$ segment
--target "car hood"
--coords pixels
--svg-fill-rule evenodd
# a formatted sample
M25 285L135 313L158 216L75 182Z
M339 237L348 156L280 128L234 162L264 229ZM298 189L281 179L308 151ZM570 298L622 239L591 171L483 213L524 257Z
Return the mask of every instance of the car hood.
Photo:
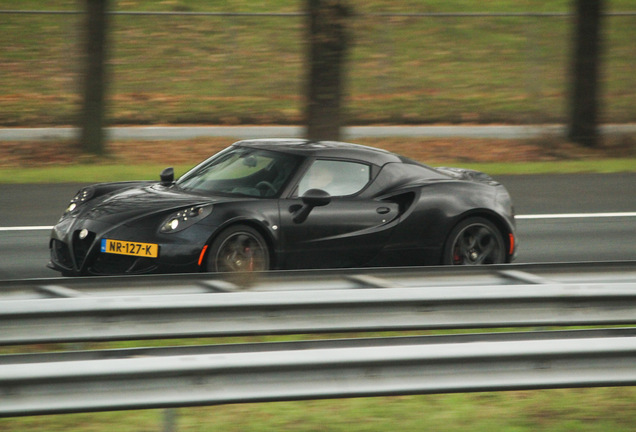
M219 197L217 198L192 194L176 189L156 184L151 186L127 188L110 193L87 202L86 207L80 217L91 220L95 220L111 224L120 223L124 221L194 205L209 204L229 199Z

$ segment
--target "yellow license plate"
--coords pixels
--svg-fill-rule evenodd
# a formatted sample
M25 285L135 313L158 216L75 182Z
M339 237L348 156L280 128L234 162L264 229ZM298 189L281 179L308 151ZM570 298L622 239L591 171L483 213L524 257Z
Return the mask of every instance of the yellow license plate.
M101 252L107 253L136 256L154 258L158 257L159 246L156 244L133 242L108 239L102 239L101 248Z

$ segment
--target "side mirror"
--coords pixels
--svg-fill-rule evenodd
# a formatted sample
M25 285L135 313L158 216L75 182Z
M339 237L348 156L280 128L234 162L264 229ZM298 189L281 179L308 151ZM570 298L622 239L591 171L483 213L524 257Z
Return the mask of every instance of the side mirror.
M244 158L242 163L246 166L252 168L256 167L258 163L257 158L253 156L249 156L245 158Z
M308 189L305 193L301 198L304 204L312 207L316 207L328 205L331 201L331 195L327 192L321 189Z
M160 178L161 182L162 185L167 186L171 185L174 181L174 171L173 167L168 167L163 170L160 174Z
M331 202L331 197L328 192L320 189L309 189L301 198L303 206L298 209L292 219L294 223L301 223L305 221L311 211L314 207L325 206Z

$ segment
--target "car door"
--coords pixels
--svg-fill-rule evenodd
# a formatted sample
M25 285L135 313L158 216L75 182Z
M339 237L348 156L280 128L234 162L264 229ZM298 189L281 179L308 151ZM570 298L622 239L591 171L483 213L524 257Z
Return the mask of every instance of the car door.
M292 269L301 268L330 268L363 266L373 258L382 248L390 235L392 227L391 221L398 216L398 205L394 203L360 198L359 193L367 186L371 179L371 166L359 162L317 159L310 167L300 181L291 197L280 201L282 255L283 267ZM302 202L302 197L307 191L316 189L328 193L330 197L329 204L313 207L305 219L300 221L295 216L307 205Z

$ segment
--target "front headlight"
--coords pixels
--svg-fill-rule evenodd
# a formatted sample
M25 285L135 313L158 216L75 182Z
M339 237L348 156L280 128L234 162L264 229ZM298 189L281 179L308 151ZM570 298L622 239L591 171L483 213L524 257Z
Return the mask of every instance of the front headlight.
M209 215L212 211L213 205L203 205L201 206L192 206L174 213L164 220L160 226L160 233L173 233L181 231L193 225Z
M63 215L63 217L75 211L79 206L88 201L92 198L95 192L94 188L90 187L81 188L77 193L71 200Z

